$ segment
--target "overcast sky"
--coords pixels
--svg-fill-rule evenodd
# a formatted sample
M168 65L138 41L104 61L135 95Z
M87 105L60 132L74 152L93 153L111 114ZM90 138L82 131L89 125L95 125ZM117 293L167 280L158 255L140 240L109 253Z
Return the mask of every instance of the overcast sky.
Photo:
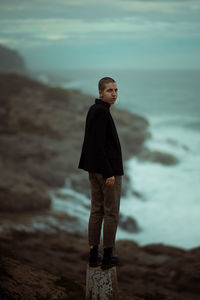
M33 68L114 68L118 69L125 68L200 68L200 0L194 0L119 0L32 0L0 0L0 44L19 50L26 59L27 64Z

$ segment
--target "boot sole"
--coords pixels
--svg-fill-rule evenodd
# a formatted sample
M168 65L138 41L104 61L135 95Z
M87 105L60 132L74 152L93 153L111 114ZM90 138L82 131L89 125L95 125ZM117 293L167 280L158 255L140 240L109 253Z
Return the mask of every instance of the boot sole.
M104 270L110 269L111 268L117 266L117 264L111 264L107 265L101 265L101 269Z
M93 268L100 266L102 264L93 263L89 263L89 266Z

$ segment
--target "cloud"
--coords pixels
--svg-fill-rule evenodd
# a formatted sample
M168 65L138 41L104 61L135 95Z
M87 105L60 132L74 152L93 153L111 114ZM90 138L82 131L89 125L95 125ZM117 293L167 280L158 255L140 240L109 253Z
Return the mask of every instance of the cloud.
M186 12L191 12L191 10L200 10L200 5L199 1L195 0L186 1L180 1L174 0L176 1L164 0L160 1L156 0L150 1L152 0L144 0L140 1L132 0L120 0L115 3L120 7L121 10L130 11L130 10L134 12L155 13L167 14L171 13L179 15L180 11L180 10Z
M10 20L0 20L1 33L1 37L7 38L8 43L8 38L16 44L16 38L18 35L18 43L25 42L22 47L30 47L30 43L36 46L36 45L49 42L50 44L56 41L69 44L91 44L96 43L98 44L106 42L141 39L172 37L200 37L200 23L193 22L181 22L177 23L158 20L147 20L141 17L125 17L120 20L116 19L112 19L105 18L100 21L98 20L95 21L78 19L33 19L35 18L22 20L18 19L11 22Z
M108 1L104 0L56 0L58 1L50 0L34 0L33 2L25 0L20 0L16 5L16 0L12 0L8 1L0 2L0 19L17 19L36 18L40 19L58 18L72 18L76 19L79 18L87 20L94 20L108 18L122 18L128 16L137 16L141 15L148 19L161 18L161 19L176 18L180 20L191 19L195 16L199 18L200 3L199 0L166 0L152 0L154 1L146 0L112 0Z
M88 55L86 61L90 61L91 55L94 55L94 64L96 59L96 53L101 57L104 48L105 56L108 50L116 54L116 57L121 57L121 52L132 56L132 51L136 56L136 47L138 56L143 51L146 58L146 52L153 48L152 55L156 55L154 45L161 45L166 44L166 52L169 51L173 57L176 41L184 41L184 47L177 46L178 52L181 49L183 57L185 51L192 53L192 48L197 52L195 47L200 40L200 21L199 17L200 9L200 0L110 0L56 0L36 0L32 1L22 0L16 2L16 0L0 1L0 43L5 44L12 47L37 56L37 52L49 49L49 53L53 56L51 49L57 49L52 52L61 51L71 57L77 53L73 63L77 61L77 57L84 58ZM190 49L185 46L186 44L191 45ZM165 51L165 47L161 47L162 51Z

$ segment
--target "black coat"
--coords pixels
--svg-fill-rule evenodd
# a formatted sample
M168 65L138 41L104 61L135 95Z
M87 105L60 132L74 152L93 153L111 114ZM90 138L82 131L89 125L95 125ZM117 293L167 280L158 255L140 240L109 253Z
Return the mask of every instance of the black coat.
M86 117L85 132L81 155L79 163L78 168L83 169L89 172L101 173L105 179L106 178L117 175L124 175L121 148L120 143L115 125L112 117L110 113L110 104L100 99L95 99L95 103L90 107Z

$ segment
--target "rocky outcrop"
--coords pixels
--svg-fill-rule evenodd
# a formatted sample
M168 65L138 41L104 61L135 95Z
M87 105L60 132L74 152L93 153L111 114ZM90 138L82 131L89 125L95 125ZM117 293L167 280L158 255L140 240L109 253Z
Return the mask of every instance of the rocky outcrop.
M141 247L139 247L136 243L125 241L119 241L118 245L120 249L119 253L124 257L123 265L120 270L120 278L129 291L129 294L133 294L142 297L145 299L157 299L198 300L200 281L198 262L200 255L200 247L190 250L186 250L162 244L153 244Z
M16 170L9 170L5 169L1 177L0 186L0 212L14 212L35 211L46 208L50 207L51 203L50 199L43 184L39 181L35 180L27 174L25 175L21 174L20 177Z
M29 293L29 299L42 299L62 299L64 292L71 299L83 299L83 293L85 289L86 277L86 267L89 251L86 237L79 234L71 234L64 232L57 232L53 234L47 234L39 232L35 233L26 233L22 231L14 231L8 234L0 234L0 241L1 246L0 251L1 262L0 285L0 289L1 295L4 295L4 300L13 299L28 299L23 297ZM120 256L121 262L117 269L118 284L120 291L120 299L145 300L198 300L200 292L200 272L199 266L200 254L200 247L189 250L185 250L178 248L161 244L152 244L144 246L140 246L136 243L131 241L121 240L116 243L116 251Z
M120 214L119 217L119 226L124 230L131 233L138 232L141 230L137 223L133 218L129 216L130 217L126 217Z
M178 163L179 163L179 159L173 155L168 153L157 151L156 150L154 151L147 149L149 148L144 147L140 153L138 155L139 160L144 161L150 161L163 164L164 165L174 165Z
M23 58L22 57L16 50L10 49L4 46L0 45L0 72L5 73L15 72L18 73L26 73L27 71L27 69Z
M78 299L82 300L84 296L84 290L82 286L69 278L62 276L56 276L42 269L36 268L12 258L5 257L1 259L0 290L1 299L5 299L13 300L18 299L22 300L49 299L59 300L72 299Z

